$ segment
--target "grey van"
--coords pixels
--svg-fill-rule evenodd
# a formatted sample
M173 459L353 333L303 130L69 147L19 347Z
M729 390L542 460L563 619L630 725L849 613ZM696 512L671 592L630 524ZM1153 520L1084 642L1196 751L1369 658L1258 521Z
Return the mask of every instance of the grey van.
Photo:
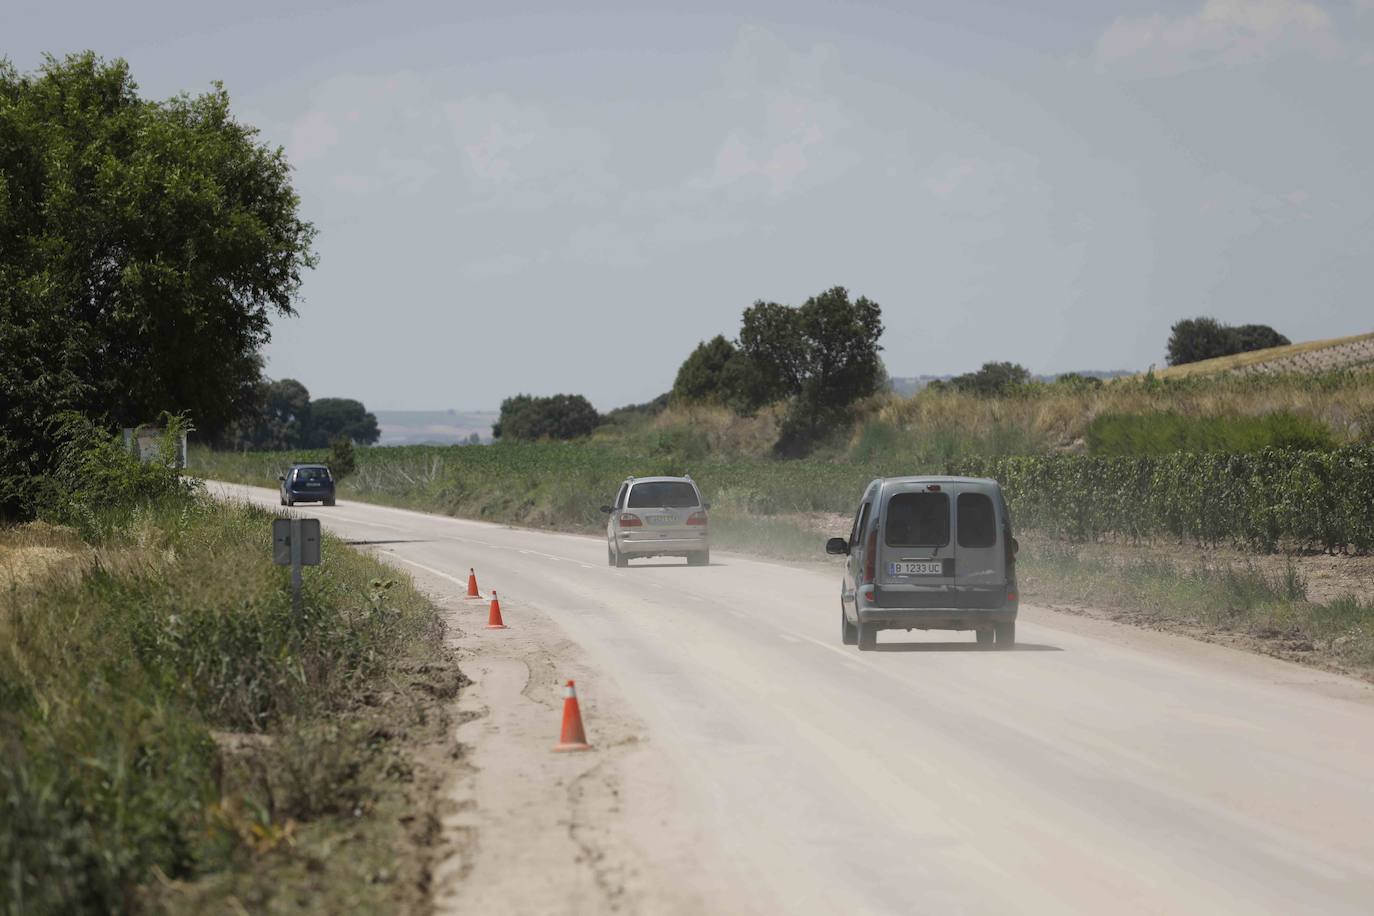
M922 629L975 630L978 644L1013 647L1018 606L1015 559L1019 546L1012 534L1011 515L999 484L994 480L956 477L903 477L873 480L864 491L849 538L831 538L826 545L827 553L848 556L841 593L841 642L866 650L874 649L879 629Z

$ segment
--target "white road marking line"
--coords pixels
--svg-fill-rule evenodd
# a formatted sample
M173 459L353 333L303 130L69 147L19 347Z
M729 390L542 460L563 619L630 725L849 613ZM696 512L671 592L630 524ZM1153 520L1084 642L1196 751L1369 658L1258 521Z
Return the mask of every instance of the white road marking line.
M467 583L465 579L461 580L458 578L434 568L400 556L391 551L390 556L395 559L407 564L421 569L449 580L467 589Z
M799 644L803 642L801 639L787 632L780 632L778 635L785 640L792 643Z
M801 639L841 656L851 664L856 664L892 677L890 673L879 667L859 658L856 658L852 651L847 651L841 647L812 638L801 634L797 634Z

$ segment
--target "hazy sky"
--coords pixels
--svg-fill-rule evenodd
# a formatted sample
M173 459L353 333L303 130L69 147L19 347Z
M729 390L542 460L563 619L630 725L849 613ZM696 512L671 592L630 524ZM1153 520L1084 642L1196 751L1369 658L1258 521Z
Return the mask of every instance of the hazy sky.
M268 374L301 379L316 396L355 396L374 408L492 407L510 393L586 393L600 409L649 399L670 387L677 365L701 338L737 332L740 311L758 297L795 304L838 283L883 305L885 362L893 376L964 371L990 359L1012 359L1039 371L1160 365L1170 323L1188 315L1270 323L1295 340L1374 331L1374 0L1193 0L1189 2L696 3L648 4L564 3L90 2L0 0L0 52L26 71L46 52L94 51L127 59L145 94L159 98L224 80L238 115L289 152L306 217L318 225L320 265L306 280L298 318L276 322Z

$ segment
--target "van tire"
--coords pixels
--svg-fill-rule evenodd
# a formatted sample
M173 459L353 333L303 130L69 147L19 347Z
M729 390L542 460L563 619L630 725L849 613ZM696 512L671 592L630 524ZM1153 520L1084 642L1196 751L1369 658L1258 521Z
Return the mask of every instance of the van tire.
M615 567L616 565L616 557L613 548L608 541L607 549L608 553L608 566Z
M708 566L710 562L709 549L688 555L688 565L693 566Z
M324 505L328 507L332 507L336 505L336 499L332 497L324 500Z
M1013 648L1015 643L1015 620L999 623L994 625L995 633L995 640L997 648L1003 650L1009 650Z
M975 631L977 644L981 646L991 646L994 642L994 630L990 628L980 628Z
M628 568L628 558L620 551L616 550L614 553L614 564L616 568Z
M841 607L841 639L843 645L851 646L858 644L858 636L857 627L849 622L846 617L844 605L842 600Z
M857 646L860 651L870 651L876 649L878 627L872 624L865 625L862 621L859 621L856 628L857 632Z

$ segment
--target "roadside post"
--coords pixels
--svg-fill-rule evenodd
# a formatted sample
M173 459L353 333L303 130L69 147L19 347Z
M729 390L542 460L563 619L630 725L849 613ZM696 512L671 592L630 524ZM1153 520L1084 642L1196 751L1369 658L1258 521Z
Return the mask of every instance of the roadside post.
M273 540L273 560L276 565L289 565L292 569L291 576L293 608L299 611L302 605L302 572L305 565L316 566L320 564L320 523L318 519L293 517L274 519L272 528Z

